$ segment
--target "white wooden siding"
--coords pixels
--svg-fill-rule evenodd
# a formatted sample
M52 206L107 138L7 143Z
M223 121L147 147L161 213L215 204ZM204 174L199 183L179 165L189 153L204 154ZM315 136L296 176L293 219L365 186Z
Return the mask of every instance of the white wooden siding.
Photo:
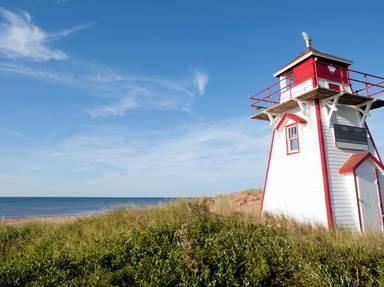
M374 138L373 140L373 142L371 138L369 138L368 145L369 145L369 149L374 156L378 159L379 159L379 157L378 152L381 153L378 151L376 150L373 144ZM381 196L382 200L384 205L384 175L379 175L380 188ZM371 136L373 137L373 135Z
M328 79L319 78L318 81L319 86L328 89L330 89L330 84L338 85L340 88L340 89L349 93L352 93L350 86L348 84L344 84L340 82L332 81Z
M327 226L327 218L319 142L315 106L311 103L307 112L308 124L298 124L298 133L300 152L292 155L287 155L286 131L285 126L294 122L288 119L279 131L275 131L275 136L271 156L263 208L263 212L275 214L281 214L301 221L317 223ZM336 148L333 127L333 123L358 126L360 118L358 114L354 109L344 106L338 106L338 111L332 116L330 126L327 121L327 108L321 104L321 119L324 138L324 146L327 165L331 204L334 225L359 231L359 219L354 179L353 174L340 174L339 169L351 155L363 151ZM372 141L369 137L368 141L369 151L377 157ZM292 113L304 118L299 109L296 108L286 112ZM384 176L381 176L381 191L384 197Z
M280 103L288 100L302 95L312 90L313 88L313 82L312 78L292 87L288 87L286 90L284 89L286 86L285 81L281 81L281 89L283 89L281 93L280 99Z
M272 150L263 208L263 211L275 214L283 214L301 221L316 223L327 226L327 215L326 211L320 155L316 121L315 106L310 104L309 121L306 125L298 124L298 129L300 152L292 155L287 155L286 150L286 144L285 125L278 131L276 131ZM299 116L304 117L296 108L287 112L296 114ZM287 120L286 124L292 123L292 120Z
M344 175L340 174L339 170L342 165L352 154L362 152L357 150L340 149L336 148L333 127L333 123L358 126L359 122L359 117L356 111L351 108L343 106L338 106L338 111L334 113L331 119L331 124L329 128L328 126L326 114L327 108L322 105L321 110L325 149L327 161L331 199L332 205L333 218L336 226L343 226L351 229L358 230L359 228L359 224L356 203L356 197L353 192L348 186L348 178ZM375 154L370 138L369 141L369 151Z

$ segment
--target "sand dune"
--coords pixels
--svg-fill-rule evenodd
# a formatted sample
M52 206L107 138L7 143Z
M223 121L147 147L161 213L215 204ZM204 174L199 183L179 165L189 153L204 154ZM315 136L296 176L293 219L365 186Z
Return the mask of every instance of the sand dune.
M198 200L200 205L204 205L210 213L222 215L227 215L235 213L241 213L254 216L258 216L260 211L261 198L262 194L260 190L250 189L241 192L213 197L203 197ZM59 224L70 223L75 221L78 219L83 218L87 215L75 215L69 216L58 216L36 217L6 219L0 220L0 223L15 225L19 225L32 222L39 222Z
M200 199L200 204L207 206L209 212L216 214L227 215L225 214L241 213L250 215L254 215L258 216L260 212L260 206L261 202L262 194L259 190L254 189L251 189L240 192L226 195L221 195L211 198L207 197Z

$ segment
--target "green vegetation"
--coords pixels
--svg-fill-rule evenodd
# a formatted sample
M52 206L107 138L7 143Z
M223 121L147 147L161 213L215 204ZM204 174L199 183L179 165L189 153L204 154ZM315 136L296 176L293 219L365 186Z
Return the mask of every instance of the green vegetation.
M297 224L284 219L259 219L256 215L234 212L230 215L212 214L204 201L193 200L176 202L155 207L120 209L106 214L84 218L67 224L30 223L19 226L0 224L0 286L379 286L384 283L384 237L380 234L357 235L344 231L330 233L320 228Z

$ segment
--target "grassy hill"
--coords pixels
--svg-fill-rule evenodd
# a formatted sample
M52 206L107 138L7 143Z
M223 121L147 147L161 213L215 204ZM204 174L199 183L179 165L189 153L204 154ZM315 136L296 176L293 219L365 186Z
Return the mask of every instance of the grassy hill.
M380 234L357 235L343 230L331 233L321 228L298 224L285 219L258 218L260 192L247 191L238 194L191 200L182 200L154 207L118 209L106 214L81 218L73 222L56 224L45 222L33 222L21 225L0 224L0 286L379 286L384 284L384 237Z

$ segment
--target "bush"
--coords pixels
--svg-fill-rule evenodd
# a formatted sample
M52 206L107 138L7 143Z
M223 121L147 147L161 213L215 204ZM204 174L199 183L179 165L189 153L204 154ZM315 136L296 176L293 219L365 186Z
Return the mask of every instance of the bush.
M384 241L381 235L356 236L346 231L329 233L321 229L277 220L272 224L255 219L246 220L239 215L225 216L214 216L194 202L180 202L161 207L142 209L121 209L111 213L80 220L74 223L61 225L35 223L19 227L0 225L0 286L326 286L378 286L383 283L384 259L383 245Z

